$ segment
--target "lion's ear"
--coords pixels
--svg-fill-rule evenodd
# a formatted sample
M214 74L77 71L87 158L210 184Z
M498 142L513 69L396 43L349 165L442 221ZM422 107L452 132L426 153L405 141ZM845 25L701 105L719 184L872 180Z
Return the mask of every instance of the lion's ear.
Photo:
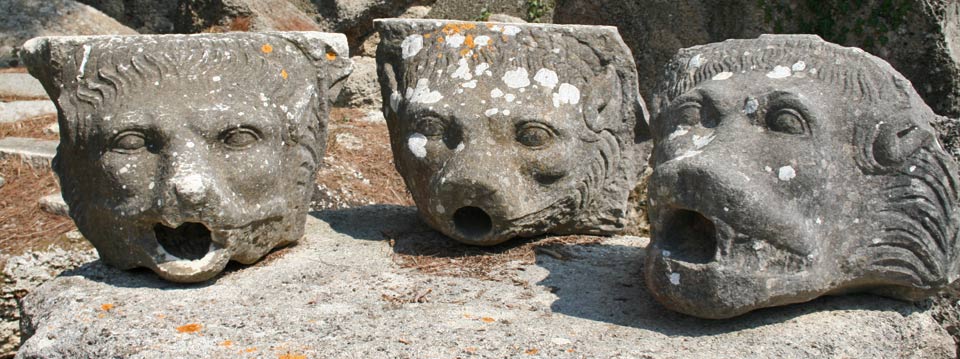
M603 73L590 80L587 86L588 91L586 95L584 111L587 125L593 132L598 132L606 129L617 128L620 126L621 114L621 108L623 100L621 81L613 65L608 65Z
M878 164L886 167L895 166L900 164L915 153L929 141L933 138L933 134L915 125L910 124L899 126L888 123L880 123L875 139L874 137L872 153L875 160Z

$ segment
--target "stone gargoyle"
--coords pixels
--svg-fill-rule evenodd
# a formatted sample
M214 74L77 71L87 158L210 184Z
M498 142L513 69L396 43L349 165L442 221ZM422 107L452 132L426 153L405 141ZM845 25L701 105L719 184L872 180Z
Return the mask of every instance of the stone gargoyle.
M648 186L652 240L646 256L645 273L648 288L666 308L704 318L730 318L758 308L802 302L824 295L857 292L869 292L906 300L924 298L953 281L958 276L958 187L955 161L941 148L931 122L937 118L905 78L884 61L859 49L842 47L810 35L767 35L751 40L735 40L684 49L665 67L664 75L656 91L651 127L655 146L651 161L654 170Z
M148 267L165 279L178 282L202 282L221 272L230 260L250 265L274 248L297 241L301 237L316 170L321 163L325 149L326 119L331 99L336 96L339 81L350 73L346 39L340 34L297 32L178 35L66 37L35 38L27 43L21 56L32 74L39 79L58 108L61 139L53 165L61 184L64 198L81 233L96 247L103 261L120 268Z
M624 229L629 195L646 164L650 144L646 110L639 94L635 67L630 53L614 27L572 26L391 19L374 23L382 38L377 51L378 73L396 167L404 179L423 219L437 230L461 242L476 245L495 245L514 237L572 233L611 234Z

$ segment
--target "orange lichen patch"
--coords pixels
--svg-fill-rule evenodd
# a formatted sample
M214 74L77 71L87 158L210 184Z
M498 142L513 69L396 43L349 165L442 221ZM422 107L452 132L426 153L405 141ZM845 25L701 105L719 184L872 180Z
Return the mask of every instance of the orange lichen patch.
M422 35L424 38L429 39L432 35L431 33L427 33Z
M479 348L471 346L464 349L467 352L473 354L477 352Z
M283 79L288 79L288 75L289 76L286 70L284 69L281 70L281 75Z
M566 352L569 353L574 353L575 351L575 349L571 348L569 349L567 349Z
M337 59L337 55L336 53L332 51L328 51L326 54L326 58L330 61Z
M100 309L104 311L109 311L113 309L114 308L114 304L110 303L106 303L101 305Z
M472 49L476 46L473 35L466 35L464 42L464 45L469 48Z
M261 48L261 50L263 53L268 54L272 52L273 50L273 49L272 45L268 44L264 44Z
M449 35L456 33L460 33L464 31L473 29L477 26L471 23L449 23L443 27L441 31Z
M441 36L438 36L436 40L439 43L443 43L445 40L445 38Z
M492 323L496 321L496 319L489 317L482 317L481 320L482 321L486 323Z
M219 346L226 347L231 347L233 344L234 343L230 340L226 340L218 344Z
M472 315L468 313L464 313L463 316L466 319L472 319L474 318L473 315Z
M308 358L304 355L298 354L294 354L287 352L289 353L279 355L277 359L304 359Z
M163 314L157 314L156 317L158 319L164 319L165 317L165 315Z
M472 50L468 48L463 48L465 49L460 50L460 55L461 57L466 56L469 52L473 51Z
M257 351L257 348L255 347L250 347L243 350L243 351L247 353L251 353Z
M202 325L197 323L192 323L184 325L183 325L176 328L176 330L180 333L194 333L198 332L202 329Z
M524 353L528 355L535 355L539 353L539 349L533 348L529 349L527 349Z

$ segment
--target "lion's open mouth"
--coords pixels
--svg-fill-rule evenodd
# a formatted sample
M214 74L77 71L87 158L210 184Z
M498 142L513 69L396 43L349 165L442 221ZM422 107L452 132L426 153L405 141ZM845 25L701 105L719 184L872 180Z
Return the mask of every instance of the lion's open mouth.
M696 211L681 209L665 212L664 226L657 232L658 242L664 256L677 260L693 263L707 263L713 261L716 257L718 245L718 231L713 221Z
M171 228L158 223L154 226L154 230L158 243L167 253L180 259L193 260L197 260L203 258L211 249L212 237L211 232L205 225L198 223L192 223L188 222L183 224L176 228Z
M456 210L453 216L453 223L455 228L465 239L472 240L479 240L491 233L493 229L493 223L491 218L482 208L468 206Z

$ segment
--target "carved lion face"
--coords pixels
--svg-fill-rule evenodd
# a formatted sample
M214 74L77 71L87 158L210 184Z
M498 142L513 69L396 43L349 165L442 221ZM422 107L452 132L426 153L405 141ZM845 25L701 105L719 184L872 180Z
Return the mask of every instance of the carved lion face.
M636 82L632 68L611 65L589 67L587 56L596 56L561 28L496 24L397 20L379 23L383 40L378 57L385 107L396 165L411 192L423 218L436 229L463 243L492 246L518 236L531 236L547 233L612 233L622 228L627 194L643 162L631 162L642 148L635 134L636 118L623 118L624 114L638 114L643 122L644 113L637 93L623 90ZM596 44L621 52L625 49L608 27L590 33L607 39ZM545 49L536 49L530 42L536 41Z
M655 146L649 190L652 239L646 260L646 280L654 295L668 308L701 317L728 318L759 308L806 301L825 294L867 290L911 300L950 280L955 250L955 190L932 183L936 177L955 182L951 161L939 148L927 121L934 114L911 92L894 92L893 75L873 77L823 68L834 64L802 51L782 58L783 64L744 71L722 70L697 73L703 80L669 98L653 123ZM776 49L784 43L763 38L728 44L732 58L740 57L744 49ZM695 48L684 54L683 62L701 53L700 66L712 66L708 61L738 63L710 49ZM843 75L858 82L835 82L821 70ZM921 206L928 218L916 217ZM939 252L926 249L931 246L945 248Z
M62 184L64 196L80 231L97 248L103 261L122 268L148 267L167 280L198 283L220 273L231 259L249 265L272 249L298 240L302 234L315 171L323 156L327 86L349 73L349 62L327 54L338 52L326 40L341 48L346 48L342 38L279 33L186 36L157 36L39 40L38 51L29 57L31 69L45 84L60 108L62 139L54 165ZM315 58L302 52L299 42L326 53Z

